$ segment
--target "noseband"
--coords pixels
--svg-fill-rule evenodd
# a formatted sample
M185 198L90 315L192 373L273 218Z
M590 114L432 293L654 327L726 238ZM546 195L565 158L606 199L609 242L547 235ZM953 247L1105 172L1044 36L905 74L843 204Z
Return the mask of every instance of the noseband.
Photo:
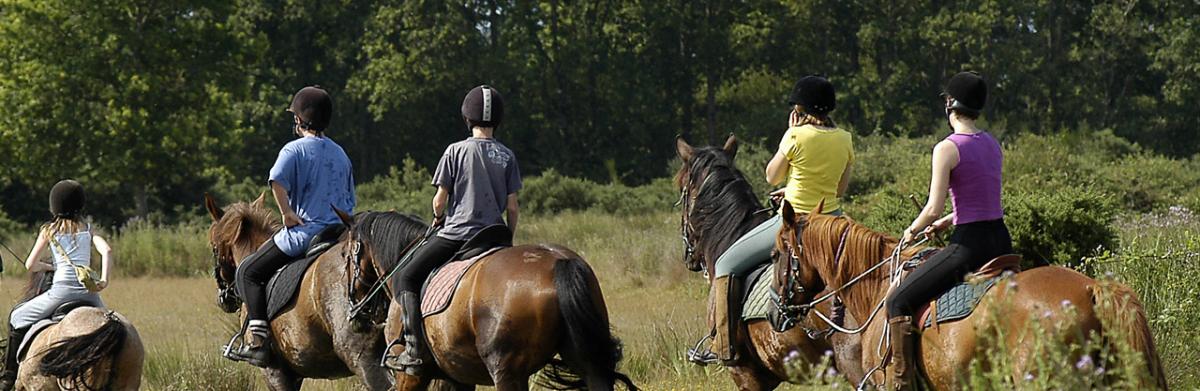
M806 317L809 311L822 301L833 296L827 295L820 299L806 304L794 304L795 300L807 291L800 282L800 272L801 260L799 256L803 252L803 248L798 245L793 245L789 240L787 244L788 262L785 274L785 283L781 285L779 292L772 292L771 300L776 307L779 315L778 331L784 331L798 324L799 319ZM848 225L841 234L833 262L835 268L839 265L841 256L844 252L851 226ZM798 241L800 233L804 229L801 225L796 232L797 237L793 239Z
M225 258L221 256L218 248L214 246L212 249L214 264L213 275L217 285L217 298L222 302L226 302L241 299L237 292L236 283L236 277L234 281L226 281L222 276L221 271L223 262L233 264L232 256Z

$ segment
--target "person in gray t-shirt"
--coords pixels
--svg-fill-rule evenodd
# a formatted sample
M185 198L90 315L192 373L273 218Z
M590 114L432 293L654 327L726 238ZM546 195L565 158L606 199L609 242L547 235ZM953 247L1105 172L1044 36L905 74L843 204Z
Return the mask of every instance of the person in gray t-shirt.
M500 125L503 114L503 101L498 91L484 84L468 92L462 106L462 114L473 136L449 146L442 156L434 174L432 184L438 189L433 200L434 225L444 224L436 236L415 251L411 259L399 272L395 294L403 310L402 319L406 349L392 362L410 374L417 375L424 372L424 363L430 362L431 356L426 348L420 305L420 290L429 273L437 267L448 262L464 243L486 226L505 223L502 215L507 214L507 226L515 233L518 214L517 192L522 185L516 157L511 150L493 138L494 131Z

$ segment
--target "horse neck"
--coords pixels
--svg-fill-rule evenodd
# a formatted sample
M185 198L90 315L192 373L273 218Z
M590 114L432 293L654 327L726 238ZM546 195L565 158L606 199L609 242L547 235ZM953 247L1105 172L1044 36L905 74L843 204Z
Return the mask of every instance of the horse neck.
M818 270L828 289L837 288L850 281L893 254L898 243L891 237L883 236L879 245L872 248L857 248L861 250L869 250L856 254L851 250L856 244L854 235L847 236L846 251L838 265L824 264ZM861 322L866 320L870 314L890 292L888 291L892 269L891 264L885 264L843 290L838 294L847 311ZM901 253L900 262L908 259L922 249L910 248ZM834 238L834 252L840 238ZM881 235L862 227L856 228ZM872 251L878 248L878 252Z
M716 260L735 242L753 228L761 224L769 218L767 214L758 212L761 206L756 203L746 203L742 205L725 206L747 210L749 212L739 221L727 221L722 223L735 224L734 229L722 232L711 228L697 233L701 240L697 241L696 245L700 250L699 255L703 256L708 271L714 270ZM712 216L702 216L701 220L708 218L715 218ZM714 277L714 273L710 273L710 278Z

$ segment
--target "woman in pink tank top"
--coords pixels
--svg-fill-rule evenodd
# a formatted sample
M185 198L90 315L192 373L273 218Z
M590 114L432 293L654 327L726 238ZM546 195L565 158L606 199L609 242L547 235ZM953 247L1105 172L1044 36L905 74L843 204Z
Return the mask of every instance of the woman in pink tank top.
M934 299L962 281L965 275L976 270L992 258L1012 252L1010 235L1003 221L1003 210L1001 204L1002 152L997 140L974 124L986 102L987 89L985 80L974 72L962 72L950 79L944 93L948 121L953 133L934 147L930 191L927 203L920 214L904 232L902 241L909 242L917 235L934 233L954 224L955 228L947 246L915 269L892 291L887 303L891 328L892 363L888 369L889 384L895 389L908 389L913 385L914 371L910 355L913 350L916 309ZM948 192L954 209L949 215L941 216Z

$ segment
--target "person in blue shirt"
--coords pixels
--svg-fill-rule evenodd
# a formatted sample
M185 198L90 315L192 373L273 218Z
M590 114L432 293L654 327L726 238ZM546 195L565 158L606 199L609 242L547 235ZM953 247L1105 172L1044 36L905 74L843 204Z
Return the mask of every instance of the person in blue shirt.
M289 109L294 119L293 131L299 138L286 144L280 152L269 174L269 184L283 220L283 227L257 251L246 258L239 267L237 280L247 308L247 340L243 348L233 353L234 359L262 367L267 366L270 356L270 329L267 317L266 283L278 270L302 256L313 237L327 227L342 223L333 208L352 213L356 203L351 162L342 148L324 134L332 118L332 100L326 91L316 86L303 88L295 94Z

